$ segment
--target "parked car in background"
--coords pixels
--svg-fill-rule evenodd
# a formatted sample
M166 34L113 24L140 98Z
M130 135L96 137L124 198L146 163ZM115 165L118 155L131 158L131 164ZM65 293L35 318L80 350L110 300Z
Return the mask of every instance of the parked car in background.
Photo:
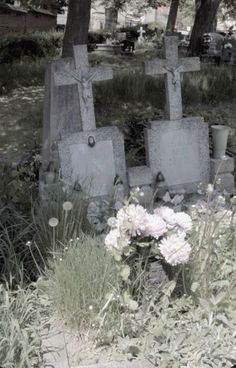
M222 51L225 37L225 33L221 32L213 32L209 33L205 33L202 38L201 41L201 57L202 59L206 58L210 58L214 59L216 63L220 63L222 59Z

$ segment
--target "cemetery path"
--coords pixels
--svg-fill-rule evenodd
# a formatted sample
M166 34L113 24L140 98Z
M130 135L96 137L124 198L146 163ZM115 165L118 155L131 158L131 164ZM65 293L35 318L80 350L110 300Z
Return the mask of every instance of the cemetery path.
M36 149L41 140L42 114L42 104L44 92L43 87L34 87L22 88L14 90L11 94L4 96L0 96L0 161L17 162L34 149Z

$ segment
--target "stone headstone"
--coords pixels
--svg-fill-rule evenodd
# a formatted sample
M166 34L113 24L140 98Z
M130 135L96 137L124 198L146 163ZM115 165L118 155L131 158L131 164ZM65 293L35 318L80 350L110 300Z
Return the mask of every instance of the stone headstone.
M61 139L61 136L77 132L81 130L81 126L79 102L78 92L76 85L64 86L56 86L54 82L54 74L74 67L74 62L72 58L67 58L65 59L58 60L49 64L46 71L45 80L45 94L44 103L43 126L43 145L42 149L43 169L46 169L50 159L51 149L51 145L55 142Z
M106 127L91 131L87 131L71 135L59 143L59 154L62 178L65 183L71 187L75 187L81 189L90 198L110 196L113 194L115 181L119 178L122 182L124 186L127 186L126 171L124 144L123 136L117 127ZM93 141L93 146L90 145L89 141Z
M79 131L84 130L92 130L96 129L92 89L92 82L110 79L113 77L112 67L99 66L93 67L89 67L87 45L74 46L74 58L63 59L52 63L49 67L46 74L46 91L44 107L44 117L42 159L43 157L42 173L52 169L48 166L53 166L54 170L58 168L58 157L57 144L62 138Z
M151 75L158 75L163 74L165 75L166 97L166 107L169 120L177 120L183 118L182 105L181 82L181 73L185 72L196 71L200 71L200 61L198 57L188 58L178 58L178 37L173 36L164 37L164 55L165 59L156 59L144 62L144 69L146 74Z
M147 159L147 163L152 172L153 180L153 184L156 188L156 179L159 172L163 175L165 184L169 189L178 191L183 190L190 193L196 191L199 183L209 183L209 157L208 124L204 123L204 119L197 117L192 117L174 121L159 121L151 122L149 128L145 130L145 136Z

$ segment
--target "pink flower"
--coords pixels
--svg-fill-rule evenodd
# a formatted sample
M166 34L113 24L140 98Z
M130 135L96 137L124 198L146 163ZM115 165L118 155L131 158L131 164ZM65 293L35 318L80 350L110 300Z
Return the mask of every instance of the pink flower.
M146 218L147 212L145 208L140 205L137 205L131 204L126 207L118 211L117 216L117 224L119 228L123 231L125 231L131 236L136 236L143 235L141 234L145 231L146 225Z
M182 231L187 232L191 231L192 227L192 221L191 217L187 214L183 212L179 212L175 214L176 224L177 225L179 226Z
M163 206L159 208L156 208L154 211L154 213L160 215L166 223L172 227L174 227L176 225L175 214L174 210L168 207Z
M191 252L191 248L190 244L186 242L183 236L176 235L172 235L168 237L163 239L162 239L159 246L160 252L164 258L166 262L172 265L173 266L187 262L189 258Z
M157 239L167 232L167 229L166 224L163 219L159 215L155 214L147 214L146 217L147 222L144 234L146 236L151 236Z

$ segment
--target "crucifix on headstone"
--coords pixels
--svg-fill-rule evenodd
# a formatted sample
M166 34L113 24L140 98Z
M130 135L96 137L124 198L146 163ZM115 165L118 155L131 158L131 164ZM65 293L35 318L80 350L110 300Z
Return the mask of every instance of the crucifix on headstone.
M73 48L74 52L74 56L75 68L56 73L54 77L55 85L58 86L72 85L76 84L78 88L80 115L82 126L82 131L91 131L96 129L95 115L94 108L92 85L92 82L108 80L113 78L113 72L111 67L98 66L94 67L90 67L88 59L87 45L78 45Z
M146 32L144 30L142 26L141 25L139 31L138 29L139 37L138 41L140 42L144 40L144 36Z
M165 74L166 96L166 101L168 117L171 120L177 120L182 119L183 115L182 106L181 81L181 75L180 73L200 70L200 61L198 57L184 58L178 58L178 37L174 36L164 37L164 53L165 59L155 59L150 61L146 61L144 66L146 74L151 75Z

